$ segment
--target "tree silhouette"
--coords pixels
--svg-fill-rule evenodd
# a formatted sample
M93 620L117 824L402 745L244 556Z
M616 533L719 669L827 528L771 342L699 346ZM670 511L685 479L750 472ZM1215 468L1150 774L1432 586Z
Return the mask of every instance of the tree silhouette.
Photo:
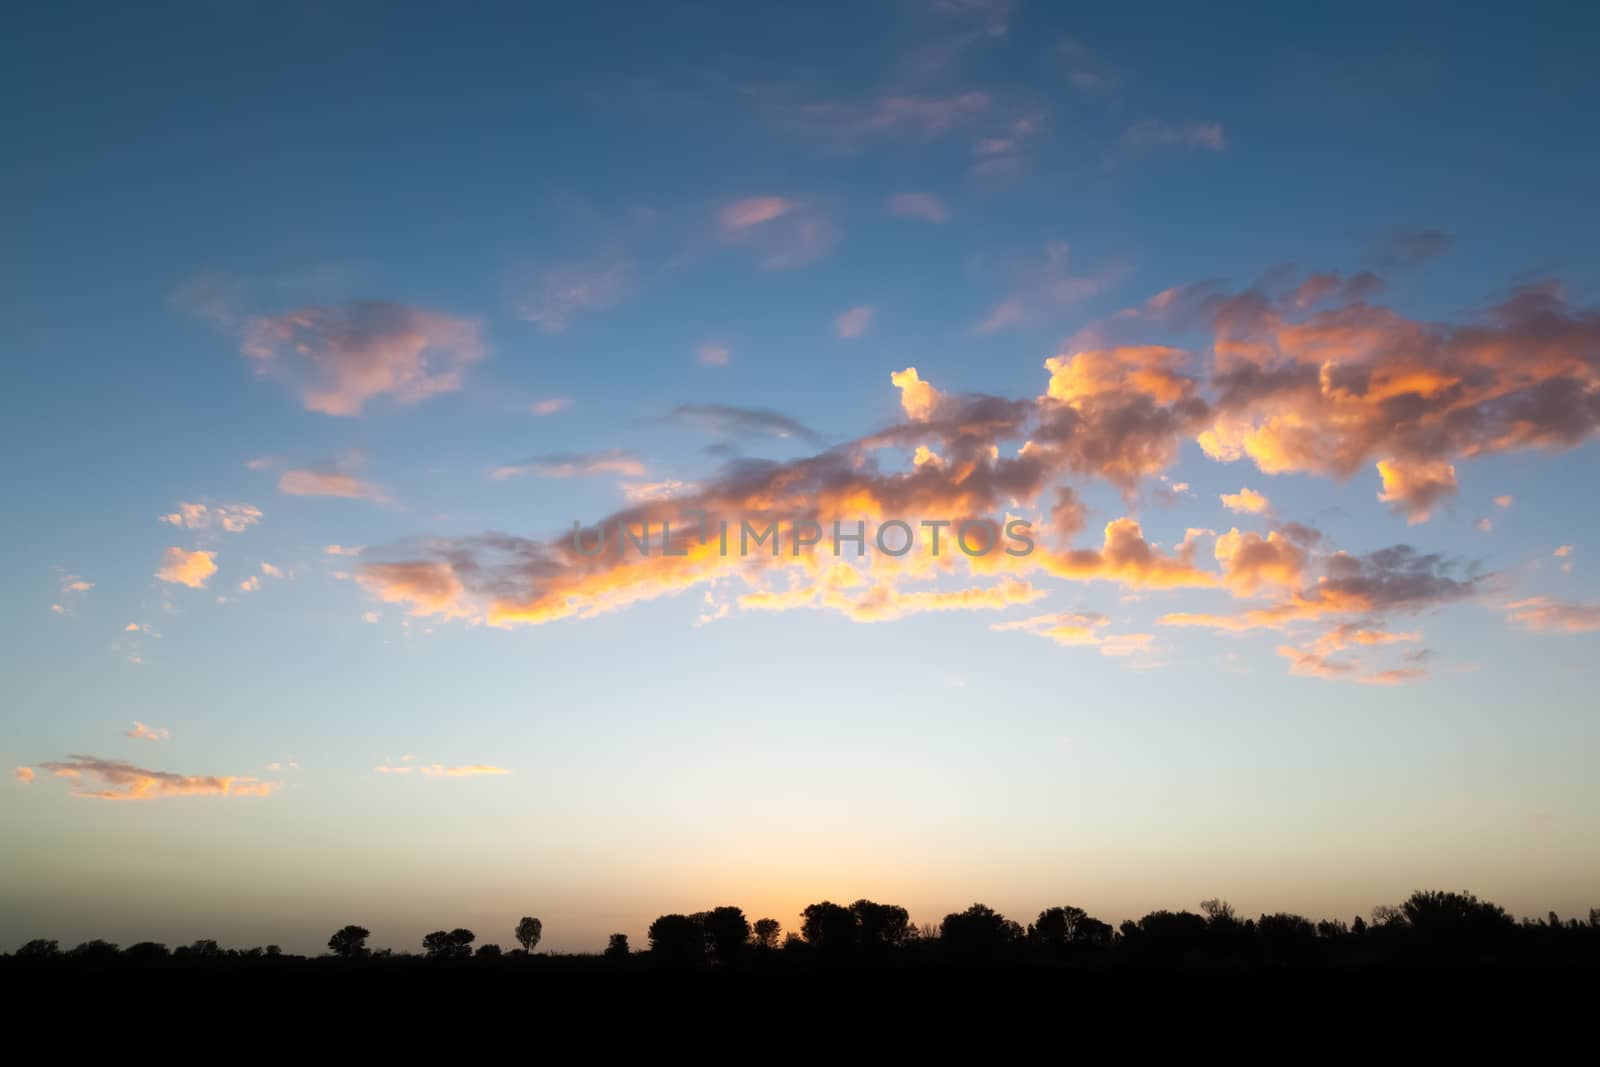
M515 937L525 954L531 954L542 937L542 921L535 917L525 916L518 923L515 929Z
M777 920L770 918L760 918L753 925L753 931L752 940L755 947L761 950L772 950L778 947L781 930L781 925Z
M434 959L460 959L469 957L471 953L471 946L476 934L462 927L448 932L441 930L426 935L423 940L423 946L427 957Z
M328 941L328 949L338 958L347 960L362 958L368 955L366 941L371 932L362 926L352 924L344 926L333 934Z
M909 914L905 908L897 905L880 904L866 899L859 899L852 904L850 909L856 921L856 941L864 950L877 951L899 947L915 937L915 929L910 922Z
M669 914L658 917L650 926L648 936L653 960L676 964L700 963L704 961L706 945L705 935L700 923L693 918L682 914Z
M158 942L145 941L132 944L124 953L125 958L132 962L144 965L162 962L170 958L171 954L166 945Z
M51 939L35 939L27 942L17 949L15 954L17 958L33 960L57 958L60 954L59 942Z
M957 956L972 957L995 955L1023 938L1024 932L1020 926L982 903L975 903L964 912L948 914L941 925L940 940L945 950Z
M68 954L70 958L87 963L104 963L117 959L119 955L119 945L98 939L94 939L75 946Z
M649 926L650 962L662 966L771 970L839 965L931 967L974 964L1058 968L1201 966L1256 967L1379 967L1395 965L1594 968L1600 965L1600 909L1589 909L1586 919L1548 915L1515 920L1500 906L1466 892L1416 891L1400 905L1373 908L1371 924L1359 917L1349 924L1280 912L1243 920L1220 898L1202 902L1200 912L1158 910L1121 924L1120 931L1072 906L1047 907L1026 930L981 902L918 931L904 908L860 898L847 907L825 900L804 908L800 932L785 937L778 921L765 917L751 924L738 906L726 905L691 915L664 914ZM143 941L123 950L108 941L88 940L65 952L55 940L34 939L0 959L0 973L7 968L202 968L207 971L265 968L278 973L306 964L307 957L284 956L277 947L225 949L206 938L169 952L161 943ZM497 943L477 947L470 929L432 931L422 940L426 957L493 969L503 952ZM371 958L370 968L405 967L410 954L368 950L368 930L351 924L336 931L327 943L333 958ZM539 967L576 973L599 965L599 956L555 954ZM516 927L524 956L538 943L538 920L526 916ZM628 936L614 933L601 954L610 963L630 958Z
M808 905L802 912L801 934L808 945L819 950L836 953L847 952L857 945L857 918L853 910L829 901Z
M751 928L741 909L735 906L722 906L696 916L704 933L706 944L718 962L725 963L733 962L741 954L750 936Z
M630 954L630 949L627 935L623 933L612 933L609 938L607 946L603 954L605 958L612 960L626 960Z
M1068 906L1058 906L1041 911L1032 928L1032 938L1036 944L1048 948L1058 948L1075 941L1079 922L1088 917L1084 909Z

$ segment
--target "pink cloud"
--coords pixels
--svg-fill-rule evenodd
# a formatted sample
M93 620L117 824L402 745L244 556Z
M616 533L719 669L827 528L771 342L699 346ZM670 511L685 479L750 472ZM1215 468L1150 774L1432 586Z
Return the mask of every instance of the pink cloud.
M284 374L294 383L307 410L335 416L359 415L368 401L385 396L402 405L412 405L439 394L459 390L467 368L485 355L477 321L382 301L355 301L336 307L310 307L274 316L252 318L245 327L242 350L261 374Z
M908 192L892 195L887 202L891 214L899 217L912 218L939 224L946 222L950 215L944 203L938 197L926 193Z

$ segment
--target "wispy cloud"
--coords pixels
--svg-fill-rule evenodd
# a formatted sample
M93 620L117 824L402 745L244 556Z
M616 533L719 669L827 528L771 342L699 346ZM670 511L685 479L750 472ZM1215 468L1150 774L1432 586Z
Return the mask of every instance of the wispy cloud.
M668 420L695 424L712 433L738 438L766 437L793 438L814 442L821 440L814 431L791 417L769 410L718 404L685 404L676 408L667 416Z
M887 201L890 213L898 217L911 218L938 224L946 223L950 216L947 206L940 198L931 194L916 192L893 194Z
M278 489L284 494L294 496L316 496L363 500L379 504L389 502L390 496L385 488L375 483L361 479L345 471L326 469L294 469L283 472L278 481Z
M510 775L511 771L505 768L482 763L457 766L448 766L437 764L419 765L409 761L415 757L409 757L402 762L381 764L374 768L377 773L392 775L404 775L413 773L428 777L451 777L449 778Z
M532 414L543 417L554 415L569 408L572 402L571 398L566 396L553 396L534 402L529 409Z
M727 345L719 343L708 343L697 346L696 353L697 360L704 366L718 367L725 366L729 363L731 356L731 350Z
M1600 630L1600 604L1561 601L1544 597L1534 597L1507 604L1506 609L1511 620L1527 629L1538 632L1561 633L1581 633Z
M171 732L164 728L154 728L135 720L131 729L124 732L124 736L135 739L153 742L160 742L168 740Z
M855 339L864 335L871 323L875 313L872 307L863 305L851 309L839 315L835 320L835 327L838 336L843 339Z
M1012 293L991 308L974 328L976 334L990 334L1031 324L1069 309L1107 290L1122 280L1128 272L1127 264L1113 263L1091 274L1075 274L1070 271L1071 251L1066 242L1052 241L1045 246L1043 262L1033 258L1016 270Z
M75 796L111 800L141 800L185 796L259 797L268 795L278 788L279 783L242 776L186 775L141 768L126 761L103 759L87 755L70 755L65 760L45 762L37 765L56 776L72 780Z
M1376 258L1379 267L1391 270L1413 267L1443 255L1450 249L1454 242L1450 234L1434 230L1419 231L1403 231L1390 234L1383 244Z
M736 200L721 207L717 213L717 226L724 242L753 249L763 269L781 270L808 265L826 256L838 241L838 231L832 221L818 208L781 196L759 196Z
M514 283L519 290L512 300L518 315L547 334L558 334L567 330L576 318L611 308L622 302L631 292L635 284L636 268L631 261L620 260L596 265L568 264L537 268L526 281Z
M1196 122L1173 124L1154 119L1137 122L1124 131L1122 143L1125 150L1173 146L1195 148L1213 152L1222 152L1227 145L1223 125L1213 122Z
M617 474L634 477L642 476L647 472L644 463L633 454L620 450L612 450L603 452L583 453L562 453L533 457L517 464L494 468L489 475L492 479L501 480L528 475L547 478L569 478L601 474Z

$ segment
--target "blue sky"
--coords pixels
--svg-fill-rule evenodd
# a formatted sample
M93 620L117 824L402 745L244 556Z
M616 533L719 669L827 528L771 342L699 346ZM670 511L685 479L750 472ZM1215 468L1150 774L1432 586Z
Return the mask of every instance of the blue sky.
M891 898L927 922L980 898L1018 918L1067 902L1112 919L1221 894L1242 908L1346 916L1426 886L1466 887L1524 913L1587 908L1600 866L1588 707L1600 606L1589 568L1600 380L1592 15L1558 7L1429 11L1142 8L1095 16L1044 3L907 2L757 10L742 4L531 7L328 4L63 5L14 17L0 51L6 144L0 335L15 385L0 400L14 518L5 525L0 758L17 768L0 808L7 855L0 937L273 941L309 951L347 921L400 948L453 924L505 943L518 915L540 914L552 949L591 950L662 912L732 903L785 922L812 899ZM1023 516L1044 548L1012 570L872 559L850 587L830 586L828 567L587 568L560 553L561 533L632 507L658 521L697 501L757 514L750 478L797 486L792 503L825 519L926 518ZM1051 525L1056 489L1071 490L1074 521ZM519 562L498 554L486 533L518 537ZM806 605L765 611L759 597L788 591ZM890 381L913 366L931 394Z

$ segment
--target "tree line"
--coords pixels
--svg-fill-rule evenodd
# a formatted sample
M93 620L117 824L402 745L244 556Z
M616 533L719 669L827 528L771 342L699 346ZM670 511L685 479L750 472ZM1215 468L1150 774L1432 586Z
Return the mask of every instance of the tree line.
M935 925L916 926L904 907L861 899L847 905L824 901L803 908L797 929L786 932L773 917L750 921L737 905L661 916L649 924L647 948L635 952L626 934L614 933L600 954L534 955L544 930L540 919L526 915L512 929L516 950L478 941L469 928L439 929L421 937L421 953L371 948L368 929L351 923L334 932L322 957L285 955L277 946L224 950L212 939L170 949L162 943L141 942L125 948L97 939L63 951L55 940L33 939L0 960L7 966L221 965L226 963L369 965L413 960L471 965L699 967L1016 965L1021 966L1380 966L1412 963L1600 965L1600 909L1590 909L1587 918L1514 919L1502 907L1465 892L1417 891L1398 906L1375 907L1369 919L1314 921L1288 912L1244 918L1220 898L1201 902L1199 912L1158 910L1115 927L1074 906L1047 907L1025 926L978 902Z

